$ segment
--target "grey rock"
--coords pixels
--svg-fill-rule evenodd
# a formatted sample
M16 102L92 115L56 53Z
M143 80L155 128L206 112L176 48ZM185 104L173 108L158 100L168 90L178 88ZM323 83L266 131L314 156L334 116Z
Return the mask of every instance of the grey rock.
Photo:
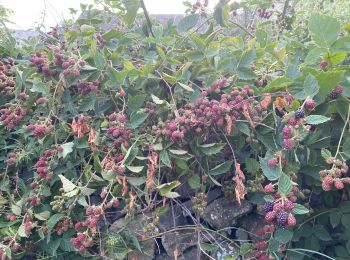
M174 251L177 250L179 255L183 255L185 251L186 250L191 247L197 244L198 240L197 239L197 233L193 230L180 230L178 231L164 234L161 238L162 244L168 256L172 256L174 255Z
M119 219L112 224L109 229L111 233L115 233L121 230L122 229L127 228L140 239L143 234L143 229L142 225L143 223L142 221L145 216L151 216L149 215L144 215L140 214L135 216L134 217L133 219L123 218ZM153 257L156 245L155 244L155 240L151 239L144 241L141 244L142 252L138 251L133 251L129 253L128 252L127 259L130 260L146 260L153 259Z
M263 238L256 235L257 231L262 228L263 228L265 224L264 217L261 216L256 214L250 214L239 221L240 230L241 232L247 234L243 237L249 236L247 237L254 242L256 242L264 240ZM239 234L239 233L235 235L240 239Z
M225 197L216 200L209 204L206 208L203 215L203 219L209 223L213 227L217 229L222 229L228 227L234 226L237 220L238 219L252 211L253 207L252 204L245 200L242 200L240 204L237 202Z

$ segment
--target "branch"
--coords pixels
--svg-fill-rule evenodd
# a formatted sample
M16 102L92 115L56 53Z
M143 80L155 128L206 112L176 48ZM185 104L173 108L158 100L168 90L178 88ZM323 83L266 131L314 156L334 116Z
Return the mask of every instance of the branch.
M152 24L150 19L149 16L148 12L145 5L144 0L140 0L141 6L141 7L143 10L147 23L148 26L151 34L154 38L155 37L152 30Z
M249 30L244 27L240 24L231 20L230 21L230 22L238 27L248 34L250 37L254 38L255 36L250 32L249 31Z

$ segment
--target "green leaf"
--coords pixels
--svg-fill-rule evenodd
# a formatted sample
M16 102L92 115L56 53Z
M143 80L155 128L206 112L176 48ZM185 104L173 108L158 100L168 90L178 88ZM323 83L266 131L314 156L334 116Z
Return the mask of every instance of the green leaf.
M241 67L237 69L236 72L238 78L244 80L251 80L256 78L256 74L249 68Z
M286 174L282 173L278 181L278 190L279 194L286 195L291 192L292 188L292 182L291 180Z
M306 77L303 85L304 89L305 92L308 97L312 98L317 95L319 91L319 87L318 83L316 79L313 75L309 74L308 73L307 77Z
M77 186L65 177L62 175L58 175L61 180L64 192L70 192L76 188L77 188Z
M316 225L314 228L314 235L318 238L323 241L328 241L332 240L332 239L328 232L324 227L320 225Z
M224 27L227 26L228 21L229 17L229 7L224 0L220 0L216 6L215 5L213 16L215 20L219 25Z
M324 148L322 149L321 150L321 155L325 160L330 157L331 157L331 152L328 150Z
M19 236L22 237L27 237L27 235L24 228L24 224L21 224L21 227L20 225L17 231Z
M343 153L347 156L350 157L350 137L348 137L344 143L342 149Z
M213 144L208 144L200 145L200 151L206 155L213 155L218 153L222 150L225 145L226 144L222 144L212 143Z
M176 155L184 155L188 153L187 151L183 150L179 150L169 149L169 152Z
M334 18L324 15L320 14L314 14L310 17L309 22L309 29L312 39L321 47L329 48L338 38L340 31L340 23L336 20L338 19Z
M146 120L148 116L149 115L142 111L138 111L138 112L132 114L130 118L130 127L133 129L135 129L141 125Z
M164 103L166 101L162 100L156 96L152 94L151 96L154 103L160 105Z
M330 223L332 226L334 228L339 225L340 221L341 221L342 213L338 211L333 211L335 212L331 212L329 216L330 220Z
M138 173L142 171L144 167L145 166L126 166L128 170L129 170L134 173Z
M179 82L177 82L182 88L190 92L194 92L194 90L189 86Z
M126 10L126 15L124 16L124 20L128 26L131 26L134 22L137 15L138 10L140 6L140 1L138 0L121 0L121 1L124 6Z
M323 72L323 71L318 73L316 76L320 89L319 93L324 96L325 96L331 92L339 83L342 79L345 71L343 70L333 70L335 71Z
M291 240L293 236L293 232L289 230L285 229L277 229L277 230L274 235L274 239L275 239L281 243L281 244L285 244Z
M256 39L260 45L261 48L265 48L268 42L268 36L267 32L261 29L257 29L255 32Z
M281 176L282 172L280 168L281 167L270 167L267 165L268 159L260 157L259 156L260 166L264 174L267 178L268 180L272 181L276 180Z
M47 223L50 228L54 228L54 227L57 223L63 216L62 214L58 213L53 215L52 215L48 221Z
M97 69L102 70L104 69L107 64L107 63L104 56L98 51L96 51L94 57L94 62L96 66Z
M179 33L183 33L186 32L195 26L196 26L197 23L199 19L199 14L192 14L185 17L178 23L177 30Z
M162 163L170 168L171 168L171 162L167 151L166 150L162 150L164 151L161 151L160 156L160 160Z
M303 215L309 213L309 211L305 206L295 203L292 212L295 215Z
M132 96L128 96L128 109L129 109L133 112L137 111L138 110L143 106L146 96L147 95L141 94L140 95Z
M73 151L74 143L72 142L68 142L70 143L61 144L61 146L63 149L61 153L62 153L62 157L64 158L70 153Z
M50 82L45 82L47 83L42 82L40 79L36 78L33 81L33 85L31 89L31 91L40 93L44 96L48 96L50 92L50 86L51 86Z
M310 115L305 118L306 122L307 123L312 125L316 125L324 123L330 120L331 120L331 118L320 115Z
M339 64L346 58L347 54L346 52L335 52L328 55L327 54L327 59L329 59L332 64L335 65Z
M133 177L127 176L126 179L127 177L128 183L129 183L134 186L138 186L142 185L146 182L146 178L144 177Z
M264 87L262 91L265 93L275 92L277 91L284 90L293 83L293 81L284 76L282 77L277 77L272 81L265 87Z
M219 175L227 172L230 170L232 163L232 161L227 161L223 163L219 165L218 165L212 169L210 171L209 169L209 174L215 176L215 175Z
M344 214L341 219L341 222L344 227L349 230L350 230L350 214Z
M309 52L306 57L304 63L307 65L312 65L316 64L320 59L321 61L322 56L326 51L325 49L321 48L315 48L310 51Z
M188 183L189 185L192 189L198 189L200 186L200 177L197 175L193 175L188 179Z
M45 211L38 213L34 215L37 219L42 220L48 220L51 214L49 211Z
M260 169L260 165L258 161L256 159L252 158L247 158L245 163L247 172L252 173L252 174L257 173Z
M178 181L172 181L174 182L167 183L157 186L157 188L159 191L161 196L170 198L174 198L180 196L180 195L175 192L172 192L172 190L179 186L181 183Z

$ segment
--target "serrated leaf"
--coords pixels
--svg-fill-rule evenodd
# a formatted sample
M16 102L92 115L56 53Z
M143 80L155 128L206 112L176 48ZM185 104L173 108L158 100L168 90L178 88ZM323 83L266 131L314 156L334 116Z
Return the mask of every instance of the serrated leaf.
M240 79L245 80L251 80L256 78L256 75L250 68L240 67L236 70L237 77Z
M305 62L303 62L307 65L313 65L320 60L321 60L322 56L326 51L326 49L319 48L315 48L308 52L308 53L305 59Z
M164 100L162 100L156 96L152 94L151 96L154 103L160 105L164 103Z
M195 92L194 91L191 87L180 82L177 83L184 89L191 92Z
M323 226L318 225L314 227L314 232L313 232L316 237L323 241L328 241L332 240L332 239L328 232Z
M275 166L277 167L269 167L267 163L268 159L262 158L260 156L259 160L260 162L260 166L265 176L266 176L268 180L272 181L276 180L281 176L282 172L280 168L281 167Z
M69 143L62 144L60 145L63 149L61 153L62 153L62 157L64 158L70 153L73 151L74 144L73 142L69 142Z
M161 151L160 156L160 160L162 163L170 168L171 168L171 162L167 151L166 150L162 150L164 151Z
M218 153L222 150L225 145L226 144L211 143L213 144L208 144L200 145L200 151L206 155L213 155Z
M286 195L291 192L292 188L292 182L291 180L286 174L282 173L278 181L278 193L284 195Z
M295 215L303 215L309 213L309 211L305 206L295 203L292 212Z
M338 211L333 211L335 212L331 212L329 216L330 220L330 223L332 226L334 228L339 225L341 220L342 214L342 213Z
M309 25L308 25L311 36L314 41L321 47L329 48L338 38L340 31L340 24L337 20L337 19L332 17L321 14L313 14L309 19Z
M144 166L126 166L127 169L134 173L138 173L142 171L144 168Z
M316 125L324 123L330 120L331 120L331 118L320 115L310 115L305 118L306 122L307 123L312 125Z
M61 180L64 192L70 192L76 188L77 188L77 186L65 177L62 175L58 175Z
M42 220L48 220L50 217L51 213L48 211L44 211L39 213L38 213L34 215L37 219Z
M209 174L213 176L219 175L227 172L230 170L232 163L232 161L227 161L223 163L219 165L218 165L212 169L210 171L209 169Z
M135 186L139 186L145 183L146 182L146 178L144 177L133 177L127 176L129 177L126 177L128 181L129 184L130 182L130 184Z
M274 79L265 87L264 87L262 91L265 93L269 93L278 91L283 90L284 90L294 82L288 78L283 76L284 77L278 77Z
M188 151L183 150L179 150L169 149L169 152L176 155L184 155L188 153Z
M312 98L317 95L319 91L319 87L318 83L316 79L313 75L309 74L308 73L307 77L306 77L303 85L304 89L305 92L308 97Z
M200 186L200 177L197 175L193 175L188 179L188 183L189 185L192 189L198 189Z
M247 172L251 173L255 173L259 171L260 170L260 166L259 162L255 159L251 158L247 158L245 163Z
M282 244L286 244L287 242L291 241L291 240L293 236L293 232L289 230L285 229L277 229L277 230L274 234L274 238Z
M121 0L121 1L124 6L126 10L126 13L124 17L124 20L128 26L131 26L134 22L137 15L138 10L140 6L140 1L136 0Z
M330 71L324 72L323 71L316 74L316 76L315 76L318 82L318 84L320 88L319 93L324 96L325 96L331 92L339 83L342 79L345 71L343 70L338 70L334 71Z
M62 214L58 213L53 215L49 218L49 219L47 223L50 228L53 228L57 223L63 216Z
M129 123L131 128L134 129L135 129L141 125L146 120L148 116L149 115L142 111L138 111L138 112L132 114L130 118L130 122Z
M195 26L196 26L197 23L199 19L199 14L193 14L186 16L182 19L179 22L177 26L177 30L179 33L183 33L186 32Z
M322 148L321 151L321 155L325 160L330 157L331 157L331 152L328 150L324 148ZM350 143L349 144L350 146Z
M27 234L25 233L24 224L23 224L20 226L19 227L17 231L19 236L22 237L27 237Z

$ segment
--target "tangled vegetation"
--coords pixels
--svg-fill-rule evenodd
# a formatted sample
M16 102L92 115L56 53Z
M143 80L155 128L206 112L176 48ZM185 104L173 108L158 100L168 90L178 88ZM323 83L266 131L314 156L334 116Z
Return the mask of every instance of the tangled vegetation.
M350 214L349 189L350 179L347 162L350 158L350 73L349 58L350 46L349 25L321 13L313 13L301 31L297 13L289 9L290 0L278 8L268 2L257 5L252 1L243 1L238 5L220 1L212 14L206 12L207 1L201 1L189 6L188 14L176 26L170 21L164 25L149 17L141 0L105 1L103 11L88 5L84 7L84 17L68 28L56 28L48 34L41 35L8 52L5 45L1 45L0 78L0 259L122 259L132 252L145 252L142 242L160 237L159 218L176 201L182 201L178 189L187 184L193 191L192 202L194 224L189 227L179 227L172 232L188 228L198 233L197 259L216 259L217 244L200 240L202 230L224 237L236 250L225 259L305 259L348 259L350 255ZM238 205L246 201L254 205L253 214L263 216L266 224L255 233L259 241L236 241L234 233L228 235L201 220L208 203L207 193L216 187ZM130 232L126 227L113 232L109 228L117 218L131 219L142 214L142 234ZM248 27L243 26L234 19L243 9L256 10L257 20ZM113 11L119 23L107 32L103 30L101 17ZM147 19L134 23L139 7ZM177 259L181 254L177 247L172 256Z

